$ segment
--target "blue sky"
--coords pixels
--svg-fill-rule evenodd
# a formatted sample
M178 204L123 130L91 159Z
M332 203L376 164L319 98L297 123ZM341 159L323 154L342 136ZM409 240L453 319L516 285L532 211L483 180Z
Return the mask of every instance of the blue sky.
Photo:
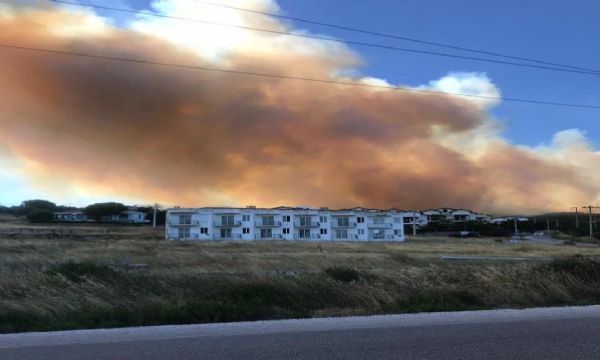
M600 42L594 40L600 20L600 1L582 0L570 2L551 0L525 1L507 0L499 1L459 0L451 1L395 0L380 0L376 2L365 0L329 0L325 1L307 0L281 0L280 4L285 12L293 16L310 18L404 36L515 55L592 68L600 68ZM366 73L385 78L394 83L421 84L440 77L451 71L485 71L506 96L532 99L600 105L600 77L523 68L413 54L402 54L376 49L361 48L360 52L367 60ZM514 143L532 145L548 141L555 132L567 128L579 128L585 131L593 142L600 143L600 111L509 103L503 103L492 113L506 124L505 136ZM344 38L366 40L367 36L333 31L310 26L310 30L323 31ZM399 41L391 42L382 38L373 38L378 42L399 44L417 48L432 48Z

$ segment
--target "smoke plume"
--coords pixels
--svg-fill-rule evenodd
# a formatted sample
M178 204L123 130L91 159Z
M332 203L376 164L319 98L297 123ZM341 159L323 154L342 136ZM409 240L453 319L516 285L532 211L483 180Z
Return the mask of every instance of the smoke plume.
M328 84L160 66L0 48L0 140L32 180L51 179L56 188L75 186L94 192L181 205L303 205L341 207L352 206L414 208L449 206L500 212L556 210L596 199L600 190L598 170L584 173L579 170L600 163L600 158L580 132L559 133L551 145L537 148L517 147L504 141L488 111L493 104L454 96ZM358 70L362 61L351 49L318 41L244 32L139 16L127 27L117 27L93 13L76 9L13 7L0 9L0 43L31 47L252 72L369 83L381 80L366 78L349 78L342 75ZM425 86L443 90L445 86L476 92L499 92L483 74L454 74ZM171 5L171 13L188 12L181 1L159 1L159 8ZM255 26L290 30L287 24L260 18ZM276 11L276 3L253 1L255 8ZM238 21L246 25L250 20L239 14Z

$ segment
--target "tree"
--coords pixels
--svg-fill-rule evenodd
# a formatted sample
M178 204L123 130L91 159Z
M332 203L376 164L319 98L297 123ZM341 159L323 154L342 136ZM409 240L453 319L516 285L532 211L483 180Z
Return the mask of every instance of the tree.
M117 215L128 209L123 203L110 202L105 203L96 203L88 206L83 210L87 217L96 220L100 220L104 217L108 216Z
M56 211L56 204L52 202L46 200L38 199L33 200L29 200L21 202L20 211L21 215L27 215L30 213L40 211L47 211L52 212Z
M27 212L26 218L31 222L35 223L39 223L50 222L54 220L54 214L52 211L46 210L33 210L28 213Z

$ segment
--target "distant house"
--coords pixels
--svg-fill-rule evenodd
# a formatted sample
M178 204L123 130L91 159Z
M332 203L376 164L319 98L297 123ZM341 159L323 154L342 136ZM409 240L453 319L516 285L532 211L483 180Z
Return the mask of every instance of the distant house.
M456 222L476 221L485 222L490 222L491 216L475 212L465 209L441 208L437 209L433 209L424 211L422 213L426 218L427 222L445 221Z
M150 222L146 218L146 213L141 212L132 210L127 210L117 215L106 216L101 219L104 221L138 224L146 223Z
M54 220L56 221L71 222L83 222L87 221L87 217L82 211L76 210L72 210L74 211L67 211L55 212L54 215Z
M428 223L428 216L421 212L415 211L416 212L408 211L402 211L404 225L407 225L412 226L413 224L418 227L422 227L427 225Z
M505 217L497 217L490 220L491 223L495 224L499 224L507 222L514 221L515 217L516 216L509 216ZM516 219L519 222L524 222L529 220L529 218L520 216L517 216Z

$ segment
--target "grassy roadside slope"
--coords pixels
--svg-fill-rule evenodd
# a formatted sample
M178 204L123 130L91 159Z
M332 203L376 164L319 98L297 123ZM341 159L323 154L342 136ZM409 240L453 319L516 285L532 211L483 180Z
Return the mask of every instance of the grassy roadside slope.
M345 267L329 268L317 273L258 275L250 274L242 275L197 273L123 272L88 263L66 263L54 266L42 273L29 273L0 278L0 332L37 331L107 327L215 322L327 316L477 309L586 304L600 302L600 264L591 261L569 259L544 264L492 265L466 265L446 264L422 266L405 265L393 272L380 270L360 271Z
M411 239L405 243L227 242L170 242L158 239L162 230L134 227L91 227L64 226L68 236L0 237L0 332L4 332L210 322L426 311L477 309L600 303L600 264L580 258L576 255L600 255L600 247L530 244L508 245L496 239L449 239L445 238ZM446 263L439 260L440 255L539 256L561 259L551 263L490 263L468 264ZM143 270L128 270L131 264L145 264ZM108 234L105 238L95 235L104 231Z

